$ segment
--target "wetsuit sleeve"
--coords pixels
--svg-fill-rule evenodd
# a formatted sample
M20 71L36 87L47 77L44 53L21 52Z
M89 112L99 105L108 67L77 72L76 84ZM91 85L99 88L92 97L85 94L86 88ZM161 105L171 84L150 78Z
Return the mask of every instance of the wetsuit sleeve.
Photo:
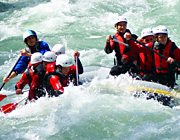
M63 94L64 90L62 83L60 82L61 80L59 79L61 78L55 75L51 76L51 78L49 80L49 82L52 87L54 91L54 94L56 97L60 95L61 94Z
M27 77L25 72L24 72L20 80L16 83L15 88L16 89L23 89L27 83L28 85L29 83L28 77Z
M133 51L135 51L139 52L139 48L137 44L136 44L131 38L128 42L129 45Z
M15 67L13 71L17 72L15 73L18 74L23 73L26 69L30 60L29 61L29 57L25 56L22 56L21 58Z
M173 55L178 62L180 62L180 50L177 46L176 48L173 52Z
M78 73L81 74L83 73L83 67L81 62L79 58L77 58L78 62ZM76 63L76 60L75 61ZM75 67L75 69L76 69L76 68Z
M42 55L43 54L48 51L50 51L49 45L47 43L43 41L41 41L39 51Z
M109 40L111 41L107 43L108 42L106 42L104 50L107 54L112 53L113 49L114 49L115 45L113 40Z
M136 43L131 39L128 41L129 46L132 48L132 52L133 50L135 54L137 53L141 53L139 52L146 54L152 53L152 51L151 51L145 47ZM147 45L145 46L152 48L153 43L152 42L144 45Z
M35 75L34 74L33 79L30 86L29 94L28 99L30 100L35 99L35 95L37 90L39 86L40 80L40 76L39 75Z

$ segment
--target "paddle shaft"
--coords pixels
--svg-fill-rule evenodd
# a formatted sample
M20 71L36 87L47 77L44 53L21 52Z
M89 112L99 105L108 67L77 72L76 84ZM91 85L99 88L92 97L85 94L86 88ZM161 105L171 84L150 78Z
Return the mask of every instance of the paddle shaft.
M20 56L15 64L8 75L7 78L10 76L14 69L17 64L21 58L23 56ZM4 82L0 88L0 92L2 88L3 88L5 84Z
M5 96L11 96L16 94L16 92L12 93ZM29 91L29 89L25 89L27 90L23 90L22 93L23 93L27 91Z
M154 53L155 53L166 60L169 59L167 58L161 54L159 53L147 46L135 39L136 38L131 37L132 40L143 46L148 49ZM174 62L171 64L173 64L177 67L180 68L180 65Z
M78 57L76 55L75 59L76 57L76 74L77 86L79 85L78 72Z
M7 94L9 95L4 95L0 94L0 101L1 101L5 98L9 96L16 95L16 91L15 93ZM25 91L29 91L29 89L25 89L27 90L22 91L22 93L27 92Z
M26 97L17 102L18 104L27 99L29 97Z
M129 45L120 41L116 40L118 39L113 39L114 41L123 45L127 47L129 47Z

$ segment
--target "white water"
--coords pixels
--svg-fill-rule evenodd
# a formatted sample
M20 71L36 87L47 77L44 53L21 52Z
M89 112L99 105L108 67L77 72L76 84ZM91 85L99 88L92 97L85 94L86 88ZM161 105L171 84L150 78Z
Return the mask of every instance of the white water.
M179 123L180 113L177 106L175 110L163 105L153 100L146 100L143 98L135 98L127 89L131 82L129 75L123 75L116 79L111 78L100 80L95 78L90 84L85 84L81 86L77 87L72 86L65 88L65 93L58 98L41 98L35 103L25 105L19 104L15 110L8 114L0 114L0 139L51 140L62 139L60 140L75 139L91 140L98 139L106 139L111 140L126 139L130 140L159 139L167 139L172 140L179 139ZM148 27L155 27L161 24L166 25L168 29L169 35L178 47L180 43L178 34L180 33L179 21L180 23L179 12L180 1L176 0L155 0L151 1L145 0L122 0L118 1L112 0L108 0L104 1L100 0L53 0L49 1L35 0L3 0L2 2L8 4L3 12L0 12L0 50L0 78L2 79L5 74L9 71L21 49L25 47L22 40L22 35L25 30L32 29L38 33L39 38L47 42L51 47L57 43L63 43L66 47L66 53L72 56L74 50L78 50L81 54L80 56L83 66L96 65L109 67L113 66L113 60L114 54L106 55L104 51L105 39L106 35L115 33L114 20L118 14L126 16L128 20L128 28L134 33L139 35L142 29ZM6 84L0 94L9 94L13 92L15 83L20 79L21 74ZM22 95L9 97L0 102L1 105L21 100L26 95Z

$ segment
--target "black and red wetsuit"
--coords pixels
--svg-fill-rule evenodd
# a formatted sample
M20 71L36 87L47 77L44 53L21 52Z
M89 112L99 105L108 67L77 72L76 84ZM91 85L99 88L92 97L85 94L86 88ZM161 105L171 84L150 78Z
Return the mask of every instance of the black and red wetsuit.
M76 75L76 66L72 65L71 67L70 65L70 70L68 76L65 76L56 68L55 63L49 63L51 64L47 64L46 69L46 73L44 79L44 83L47 91L50 97L54 96L56 97L60 95L61 94L63 94L64 90L63 86L64 87L66 87L68 84L70 80L70 77L69 77L72 73L72 75ZM78 71L79 74L83 73L83 69L82 65L79 60Z
M123 37L126 32L130 32L130 30L128 29L125 30L127 31L123 34L122 34L117 31L113 37L113 38L110 42L106 43L104 50L107 54L112 53L114 49L115 53L116 59L116 61L114 61L114 65L116 65L111 69L110 74L114 76L117 75L122 74L120 73L125 73L132 67L134 67L133 61L134 61L132 57L131 61L129 58L128 62L126 61L125 63L122 56L126 53L126 55L130 55L131 54L126 52L132 51L128 48L122 44L115 41L113 39L115 39L121 42L126 43L127 43L126 39ZM138 37L135 35L134 35L134 36ZM116 63L117 60L117 65Z
M43 89L43 78L45 73L45 69L44 71L42 63L37 63L37 64L29 66L26 72L24 72L20 80L16 83L15 88L18 89L22 89L26 86L25 85L29 84L30 87L29 94L28 98L29 100L36 99L42 96L45 96L45 93Z

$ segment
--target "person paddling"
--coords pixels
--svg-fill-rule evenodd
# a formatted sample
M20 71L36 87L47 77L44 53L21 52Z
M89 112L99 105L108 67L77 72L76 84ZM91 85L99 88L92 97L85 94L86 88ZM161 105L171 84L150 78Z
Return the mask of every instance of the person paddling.
M76 74L76 66L73 65L72 62L71 58L65 54L62 54L57 56L56 63L54 64L48 64L46 68L45 80L44 81L46 89L50 97L54 96L56 97L62 94L63 94L64 90L63 86L64 87L68 86L69 83L71 79L69 78L70 74ZM83 68L81 63L81 66L78 67L79 71L78 70L79 74L82 74L83 72Z
M42 54L38 52L32 54L30 63L26 72L24 72L21 78L16 84L15 86L16 90L16 94L23 94L22 91L26 84L28 84L30 88L28 98L31 102L32 99L36 99L42 96L45 96L45 91L43 89L43 77L45 73L45 70L43 69L42 58Z
M29 94L28 98L30 101L34 99L36 100L41 97L46 95L46 93L44 89L44 83L43 81L46 70L47 63L48 64L55 63L56 56L54 52L48 51L43 55L43 57L41 53L37 52L31 55L31 61L27 71L23 73L23 75L19 81L17 82L16 87L16 94L22 94L22 90L26 84L29 84L30 87Z
M137 73L130 73L132 77L136 78L137 79L141 79L144 74L152 74L154 72L152 66L152 54L153 53L145 54L141 52L137 51L137 49L133 49L135 50L132 50L132 54L134 55L135 61L138 68L138 69ZM137 40L141 42L145 45L151 42L154 42L155 38L154 40L154 34L151 28L146 28L141 31L141 35ZM140 44L134 44L138 46L136 47L140 47Z
M129 40L129 44L132 48L133 50L137 50L146 54L152 53L152 61L155 72L154 74L150 74L143 77L143 80L151 81L160 83L164 85L166 85L173 88L175 84L175 78L176 66L172 63L176 63L179 64L180 62L180 50L176 45L174 42L172 42L168 36L168 31L166 27L167 26L159 25L160 26L156 27L154 34L155 34L155 39L156 41L146 44L146 45L145 47L142 45L138 47L135 44L131 38L131 35L127 33L127 34L124 35L127 40ZM154 50L152 51L146 48L146 46L150 47L151 48ZM161 57L160 55L164 56L166 58Z
M111 75L116 76L120 75L122 73L126 73L133 65L134 67L133 60L131 60L127 62L126 61L126 65L123 61L122 63L122 55L123 55L126 48L127 47L122 44L118 43L115 41L113 40L115 39L121 42L126 43L126 39L123 37L126 32L129 32L130 34L130 30L128 29L127 28L127 19L125 17L121 16L119 16L116 21L114 26L117 30L115 34L112 39L111 35L107 35L106 38L106 44L104 50L107 54L112 53L114 49L115 52L116 60L113 67L111 68L110 73Z
M63 54L65 54L65 46L61 44L57 44L53 46L52 51L55 52L56 56ZM79 64L78 65L78 69L76 70L80 71L80 75L81 74L83 73L83 67L81 62L79 58L80 54L79 52L75 50L73 53L75 63ZM80 83L78 79L79 79L79 75L76 75L76 73L72 73L69 75L70 81L72 81L74 85L83 84L81 83Z
M54 64L48 64L46 68L46 72L44 80L45 86L48 93L49 97L53 97L53 96L57 97L62 94L63 94L64 90L63 86L64 87L67 86L68 80L67 78L70 71L70 66L72 66L72 62L71 58L69 58L66 54L62 54L57 56L56 63Z
M50 49L47 43L43 41L38 41L37 35L35 31L31 30L28 30L24 32L23 36L23 40L27 47L24 49L20 50L20 52L21 56L22 56L12 72L9 77L4 77L3 79L3 83L6 83L11 79L15 77L19 74L23 73L26 69L30 61L30 58L32 54L36 52L41 52L39 53L43 54L47 51L50 51Z

